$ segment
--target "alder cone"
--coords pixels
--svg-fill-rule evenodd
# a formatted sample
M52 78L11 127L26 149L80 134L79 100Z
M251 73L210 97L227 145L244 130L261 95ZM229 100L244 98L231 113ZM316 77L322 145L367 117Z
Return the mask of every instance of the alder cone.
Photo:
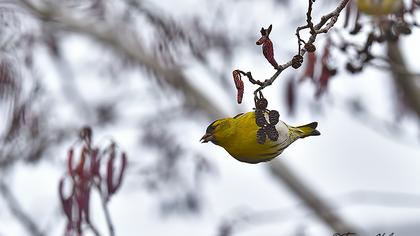
M303 60L303 57L300 55L295 55L292 59L292 67L295 69L299 68L302 64Z
M275 125L279 122L279 118L280 116L279 112L275 110L271 110L269 113L269 121L271 125Z
M256 136L257 140L258 143L260 144L264 144L266 140L266 135L267 137L266 133L263 128L260 128L257 132Z
M259 110L256 110L255 114L255 118L257 126L262 127L263 127L268 124L265 118L263 111Z
M265 128L265 132L270 140L273 141L277 141L279 137L279 134L274 125L267 125Z
M315 44L314 46L312 43L307 43L309 44L305 44L304 48L309 52L315 52L316 50Z
M256 103L256 108L260 110L264 110L266 109L268 105L268 101L264 98L260 98L262 99L258 99Z

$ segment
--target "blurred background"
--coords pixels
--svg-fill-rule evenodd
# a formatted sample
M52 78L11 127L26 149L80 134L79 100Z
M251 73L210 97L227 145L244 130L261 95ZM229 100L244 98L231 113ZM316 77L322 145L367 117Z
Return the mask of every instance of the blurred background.
M271 109L279 110L282 120L292 125L318 121L321 136L298 141L272 162L253 165L238 162L218 146L198 143L206 128L213 120L251 110L254 106L253 92L257 87L245 81L245 93L242 105L236 104L236 91L232 77L232 70L251 71L255 79L266 80L276 72L261 53L261 47L256 45L261 27L274 26L270 36L273 43L276 59L280 65L290 60L297 52L296 27L306 24L307 1L269 0L265 1L247 0L202 1L186 0L158 1L124 0L38 0L1 0L0 8L0 235L69 235L68 222L59 193L60 180L69 179L68 152L74 149L76 163L82 146L79 131L87 125L92 131L92 145L105 150L113 142L128 155L122 183L117 192L106 202L108 214L104 213L103 199L100 191L92 189L88 206L90 220L81 225L82 235L207 235L211 236L292 235L332 235L337 232L356 232L360 235L390 235L407 236L420 234L420 87L418 1L405 1L404 22L410 31L392 31L391 35L370 45L368 39L372 32L388 32L382 28L402 24L401 16L385 16L386 20L358 13L354 2L342 12L336 25L326 34L319 34L315 43L317 59L314 74L310 73L306 54L302 68L284 70L274 84L263 90ZM339 1L316 1L312 7L314 24L337 6ZM320 76L323 67L328 67L329 75ZM102 166L100 172L107 173L107 166ZM303 33L305 41L310 34Z

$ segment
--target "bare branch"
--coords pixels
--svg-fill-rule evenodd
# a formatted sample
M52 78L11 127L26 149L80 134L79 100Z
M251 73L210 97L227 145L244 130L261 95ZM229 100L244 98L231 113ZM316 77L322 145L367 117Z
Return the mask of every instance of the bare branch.
M305 41L301 39L300 34L300 32L301 30L309 28L311 34L315 34L316 33L316 29L315 31L312 20L312 6L314 1L312 0L308 0L308 9L306 14L306 18L307 24L303 26L297 27L296 31L296 35L298 39L298 52L302 51L301 50L301 43L305 43Z
M106 223L108 228L109 234L111 236L115 236L114 223L112 223L111 215L109 212L108 206L107 204L107 200L104 194L101 194L101 200L102 210L104 211ZM96 185L96 189L100 192L102 191L100 186L98 185Z
M399 65L395 65L389 66L384 65L371 62L368 63L368 64L380 70L385 70L397 72L399 74L406 75L412 77L414 78L412 79L420 80L420 73L418 72L412 72L407 70L407 68L403 68Z
M89 227L95 236L101 236L101 235L97 229L91 222L87 222L88 227Z
M307 24L310 29L311 34L314 34L315 32L315 31L312 20L312 8L313 2L316 0L308 0L308 9L306 14L307 20Z
M26 0L18 0L22 5L41 20L52 20L63 25L66 29L89 36L97 40L98 42L106 44L136 62L143 66L155 74L165 79L168 84L178 90L183 91L187 101L191 103L190 106L197 106L211 117L217 117L224 116L224 113L189 82L186 76L179 66L169 68L161 63L155 56L147 52L139 43L129 39L126 35L119 32L114 28L96 21L90 23L87 19L82 22L66 12L62 10L57 6L49 5L48 9L38 7ZM131 32L127 28L125 32ZM125 30L120 28L117 30Z
M292 173L281 161L275 160L271 162L270 169L272 173L278 180L282 180L294 193L300 197L306 205L314 211L314 213L336 232L339 233L346 233L350 232L359 234L361 230L356 228L345 221L333 211L333 209L324 201L320 198L299 180L299 178Z
M238 72L247 77L252 84L263 85L263 83L261 81L257 80L255 80L252 76L251 72L246 72L246 73L240 70L238 70Z
M340 13L345 7L350 0L342 0L338 5L333 11L326 15L322 16L320 22L312 28L316 31L310 37L306 43L310 44L314 43L318 34L328 32L328 30L332 28L336 22ZM261 86L255 90L254 94L256 97L258 93L266 87L271 85L277 78L282 72L284 70L292 65L292 60L289 61L279 66L278 65L278 69L270 79L265 80ZM308 23L306 26L298 27L297 32L297 36L299 29L303 29L310 28L312 29ZM302 56L307 52L305 48L299 50L299 55ZM311 6L308 10L310 10ZM323 29L322 27L325 25ZM311 0L308 1L311 2ZM300 38L300 36L297 37Z
M2 181L0 181L0 193L7 204L11 213L13 214L15 218L17 218L19 222L21 222L23 226L27 231L29 235L38 236L44 236L44 233L38 228L36 224L28 215L22 208L16 197L13 194L7 185Z
M390 62L391 69L392 73L395 83L401 90L404 94L407 101L410 106L420 120L420 89L415 82L415 76L408 73L401 73L401 68L403 68L402 71L409 71L407 67L400 49L397 42L388 42L387 47L388 45L387 51Z
M274 224L278 224L286 221L292 218L309 217L311 214L305 209L301 209L304 205L304 203L300 202L295 205L277 209L255 210L245 207L239 211L235 211L228 213L219 226L219 236L229 235L233 235L243 231L250 227L256 227L257 225ZM339 204L331 209L336 212L345 207L363 205L387 207L416 208L420 208L420 204L417 200L420 196L419 194L392 192L372 191L357 190L333 196L327 198L326 201L330 202L339 199Z

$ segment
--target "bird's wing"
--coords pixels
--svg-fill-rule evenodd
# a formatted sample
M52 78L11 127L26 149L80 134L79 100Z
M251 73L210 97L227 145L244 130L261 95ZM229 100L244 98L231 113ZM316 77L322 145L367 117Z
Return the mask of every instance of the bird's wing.
M245 113L240 113L236 115L232 118L235 119L243 115Z

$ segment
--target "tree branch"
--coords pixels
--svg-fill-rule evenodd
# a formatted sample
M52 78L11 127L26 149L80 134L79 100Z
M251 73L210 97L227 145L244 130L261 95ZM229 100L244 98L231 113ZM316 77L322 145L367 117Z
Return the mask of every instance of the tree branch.
M101 188L99 185L95 185L97 190L101 193L101 200L102 210L104 211L106 223L108 228L109 234L111 236L115 236L115 232L114 223L112 223L111 214L109 214L109 210L108 208L107 201L109 200L105 194L104 195Z
M316 29L315 31L312 20L312 6L314 1L312 0L308 0L308 9L306 14L306 18L307 24L303 26L297 27L296 32L297 33L295 33L298 39L298 52L302 51L301 50L301 43L305 43L305 41L301 39L300 34L300 32L301 30L309 28L311 34L315 34L316 33Z
M26 213L22 208L20 204L7 185L2 181L0 181L0 193L5 201L6 201L8 207L13 216L18 219L18 221L22 223L23 226L27 231L29 235L38 236L44 236L44 233L38 228L36 224Z
M329 205L313 192L305 185L299 179L288 167L278 160L273 160L270 164L270 169L276 180L280 180L288 186L311 210L332 229L337 233L356 233L360 234L361 230L356 228L345 221L341 217L337 215Z
M306 43L310 44L314 43L318 34L325 33L329 31L333 27L337 20L340 13L345 7L350 0L342 0L338 5L333 11L326 15L322 16L320 22L313 27L314 31ZM291 60L279 66L277 70L271 78L264 81L262 85L253 92L256 97L258 93L266 87L271 85L283 71L292 65L292 60ZM312 32L312 28L309 23L307 25L303 26L297 28L296 34L299 35L299 31L302 29L311 28ZM306 49L300 49L298 55L302 56L306 53ZM309 4L308 11L310 13L312 6L311 0L309 0ZM307 22L309 22L311 18L307 18ZM300 36L298 36L298 40L300 39ZM322 27L325 25L324 29ZM300 40L299 43L300 45Z
M404 59L398 44L397 42L392 42L388 41L387 48L387 52L390 62L391 71L396 85L400 88L404 95L408 104L417 116L420 121L420 89L415 82L416 77L408 73L401 72L403 71L408 72L407 66Z
M63 25L66 29L92 37L101 43L106 44L122 54L146 68L158 76L166 79L165 81L176 90L181 90L189 103L188 105L200 107L208 116L213 118L218 117L225 116L224 112L220 111L215 104L208 99L189 82L187 77L183 72L179 66L169 68L161 63L155 56L147 52L138 42L126 36L130 30L122 27L118 28L113 28L105 24L100 24L100 22L91 22L87 19L83 19L83 23L55 5L51 5L47 8L41 8L36 6L27 0L16 0L19 2L35 16L44 21L52 21Z

